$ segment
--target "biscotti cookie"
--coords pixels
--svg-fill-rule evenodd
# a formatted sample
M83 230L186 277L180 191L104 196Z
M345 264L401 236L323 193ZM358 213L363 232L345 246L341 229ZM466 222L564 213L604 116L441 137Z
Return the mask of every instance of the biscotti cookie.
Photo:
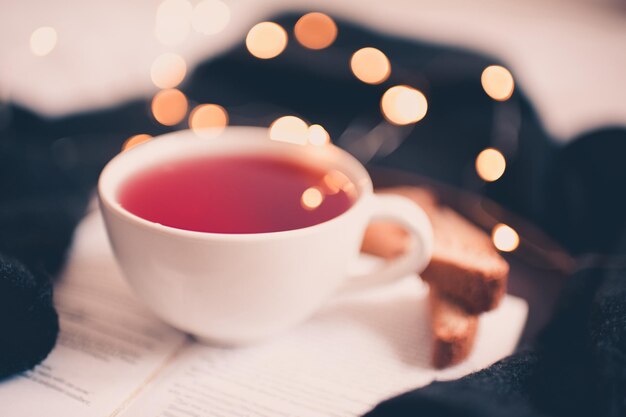
M423 208L432 223L434 234L434 244L432 260L426 270L421 275L423 279L446 296L456 301L470 313L478 313L490 310L496 307L505 294L509 268L508 264L500 255L494 247L489 236L450 208L438 205L435 197L427 190L415 187L400 187L382 191L403 195L413 200ZM362 248L365 252L390 259L402 253L406 249L407 234L402 228L394 224L381 222L369 225Z
M408 242L408 235L401 226L394 223L382 222L372 222L366 230L361 250L366 253L372 254L387 259L392 259L405 252ZM438 208L438 204L435 195L431 191L424 188L412 187L396 187L387 189L377 190L381 193L386 193L399 194L409 198L415 202L425 211L430 219Z
M429 304L431 317L430 321L432 338L432 362L435 367L442 368L457 364L466 358L471 353L478 327L478 316L467 312L455 302L440 294L435 288L431 286L429 296Z

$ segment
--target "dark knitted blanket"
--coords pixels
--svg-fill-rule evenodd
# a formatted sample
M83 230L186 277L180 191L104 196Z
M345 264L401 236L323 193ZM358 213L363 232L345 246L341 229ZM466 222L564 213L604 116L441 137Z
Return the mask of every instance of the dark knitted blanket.
M421 89L429 99L429 114L413 128L396 128L395 135L404 139L389 146L376 146L367 156L369 164L405 169L483 194L539 225L579 258L578 267L563 292L554 318L537 340L492 367L453 382L437 382L380 404L367 416L626 416L626 180L626 130L608 128L586 134L564 146L558 146L543 129L531 105L518 87L510 101L500 104L487 97L480 85L481 71L496 60L461 50L382 36L341 21L336 44L323 51L308 51L292 41L280 57L267 61L251 58L242 43L223 55L200 65L181 87L192 103L219 103L229 111L231 124L268 126L276 117L291 113L325 126L339 145L355 151L353 140L380 124L379 96L392 84L408 84ZM51 297L51 283L62 266L75 224L80 220L101 168L119 149L125 139L137 133L160 134L185 125L166 128L155 122L148 113L148 97L112 108L49 120L10 103L0 106L0 335L0 378L28 369L43 359L53 346L59 328ZM365 85L354 78L347 66L352 52L364 46L376 46L389 56L393 69L390 80L379 86ZM476 179L472 169L476 154L489 145L508 149L507 172L498 182L485 186ZM277 20L290 31L297 17L288 15Z

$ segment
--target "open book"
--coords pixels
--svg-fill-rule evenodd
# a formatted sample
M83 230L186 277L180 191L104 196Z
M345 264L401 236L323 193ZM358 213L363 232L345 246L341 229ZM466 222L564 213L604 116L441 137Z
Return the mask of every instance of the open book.
M111 253L99 212L95 210L86 217L77 229L69 261L55 292L55 301L60 314L61 330L57 345L45 361L33 369L0 384L0 416L14 417L31 416L97 417L286 416L355 416L363 414L383 399L426 384L436 379L455 378L486 366L508 354L514 349L526 320L527 303L508 295L499 308L482 316L474 350L466 362L445 370L435 370L430 365L430 340L427 317L426 288L416 276L410 276L393 284L337 297L329 301L313 318L282 335L256 345L240 348L220 348L202 345L158 320L137 301L121 276ZM363 257L354 268L363 271L375 266L377 260Z

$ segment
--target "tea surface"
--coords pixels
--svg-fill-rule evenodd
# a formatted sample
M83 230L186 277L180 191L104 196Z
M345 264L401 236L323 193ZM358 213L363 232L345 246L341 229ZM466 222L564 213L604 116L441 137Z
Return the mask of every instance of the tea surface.
M331 219L346 211L353 204L355 197L355 188L345 175L338 172L321 170L292 161L273 157L247 156L232 156L198 157L171 161L145 170L136 174L122 185L118 197L121 207L142 218L163 225L186 230L217 233L242 234L284 231L311 226Z

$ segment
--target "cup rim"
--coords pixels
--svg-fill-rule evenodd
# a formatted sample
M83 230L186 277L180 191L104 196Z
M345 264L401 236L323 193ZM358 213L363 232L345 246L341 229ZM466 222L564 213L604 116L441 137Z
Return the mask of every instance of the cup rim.
M229 126L208 138L189 129L172 132L157 136L147 142L136 146L113 157L101 171L98 181L97 189L100 205L114 215L141 228L167 235L204 240L245 241L264 239L272 239L303 235L331 227L347 217L363 204L367 196L373 194L373 184L365 167L354 157L344 150L332 144L321 146L296 144L274 141L269 138L269 129L261 127L239 126ZM353 181L358 191L356 200L346 211L326 221L306 227L281 231L257 233L221 233L196 231L177 228L150 221L134 214L121 206L115 195L128 176L118 181L118 185L109 185L116 164L123 164L125 160L145 152L150 148L167 145L168 143L183 140L206 141L238 141L248 146L255 145L259 148L289 148L301 153L307 150L322 158L342 159L342 170L347 169L344 173ZM163 159L185 159L179 155L163 157ZM149 161L141 164L141 168L150 166Z

